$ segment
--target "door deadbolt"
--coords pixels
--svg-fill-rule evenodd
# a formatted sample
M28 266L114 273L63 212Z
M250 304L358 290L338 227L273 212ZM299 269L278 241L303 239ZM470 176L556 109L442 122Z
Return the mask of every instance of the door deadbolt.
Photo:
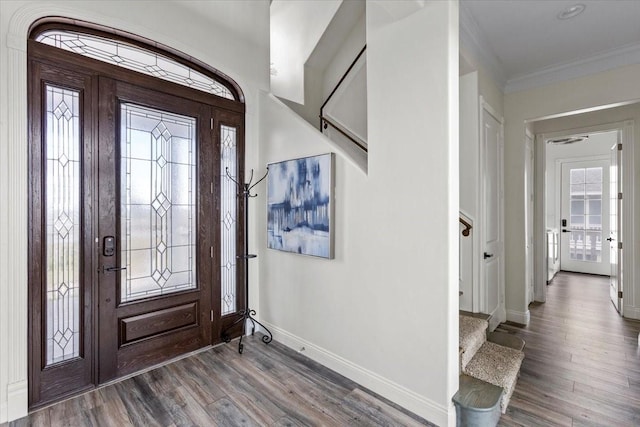
M115 253L115 249L116 245L115 238L114 236L105 236L103 240L103 255L106 257L110 257L114 255Z

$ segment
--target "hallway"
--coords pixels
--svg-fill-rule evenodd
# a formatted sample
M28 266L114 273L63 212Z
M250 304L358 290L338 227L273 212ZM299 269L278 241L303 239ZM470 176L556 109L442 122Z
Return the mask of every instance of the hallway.
M534 303L530 304L531 320L529 327L506 323L497 328L523 338L526 342L525 357L518 382L506 414L502 416L499 426L524 426L576 426L580 425L623 426L640 425L640 349L638 341L640 330L640 322L623 319L616 312L609 298L608 277L559 272L548 287L546 304Z

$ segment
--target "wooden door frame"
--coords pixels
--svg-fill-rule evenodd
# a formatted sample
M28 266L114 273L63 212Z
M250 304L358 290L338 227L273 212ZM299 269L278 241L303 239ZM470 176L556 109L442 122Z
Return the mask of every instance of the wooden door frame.
M89 76L93 79L91 91L92 97L97 99L98 89L98 76L102 73L115 79L133 83L141 87L154 91L194 100L212 106L214 124L219 128L218 119L237 128L237 146L238 178L244 176L244 137L245 105L240 101L233 101L173 83L148 76L43 44L30 39L27 44L29 64L39 63L61 69L69 69L75 72ZM37 392L37 387L29 386L29 400L32 408L38 407L67 396L79 393L95 386L99 382L96 374L98 353L94 350L91 376L92 386L70 392L62 396L42 399ZM92 279L85 284L87 291L94 295L93 304L87 307L91 314L89 330L96 350L95 338L98 331L96 289L96 256L92 253L91 260ZM37 349L39 345L34 347L33 340L41 338L42 333L32 333L43 328L42 313L44 305L36 309L29 305L29 317L28 328L30 332L28 343L29 349ZM222 342L220 335L221 327L233 320L231 315L221 318L219 306L217 311L212 309L212 316L217 328L209 333L208 344ZM43 267L29 264L29 296L39 298L32 290L41 287L42 281L34 271ZM238 269L237 290L237 311L244 309L244 285L242 269ZM217 132L214 137L213 175L214 183L219 175L219 142ZM212 294L218 296L218 300L212 300L214 308L220 302L220 282L219 274L211 279ZM95 132L97 114L94 110L87 110L87 114L93 114L92 146L95 153L98 144ZM29 148L34 144L42 144L42 139L39 133L29 132ZM30 384L36 377L36 361L29 361L28 366ZM236 236L236 249L243 251L244 237L239 227ZM29 236L29 246L31 255L38 254L39 249L32 246L32 237ZM86 230L84 237L93 240L97 230ZM40 127L40 123L34 123L30 109L29 118L29 128ZM214 272L219 270L219 257L214 257ZM219 212L219 196L213 202L215 208L214 212ZM30 90L38 90L31 87L33 78L29 70L28 78ZM232 336L238 336L243 330L231 330ZM95 224L97 212L92 212L91 222ZM92 180L88 187L94 192L95 184ZM213 229L219 228L219 222L214 219ZM243 214L240 201L238 200L238 213ZM33 199L29 197L29 212L31 212ZM93 170L95 166L92 161L87 170ZM31 105L31 108L43 108L39 105ZM220 234L216 232L218 240ZM214 247L220 246L214 243ZM158 82L162 83L159 88Z

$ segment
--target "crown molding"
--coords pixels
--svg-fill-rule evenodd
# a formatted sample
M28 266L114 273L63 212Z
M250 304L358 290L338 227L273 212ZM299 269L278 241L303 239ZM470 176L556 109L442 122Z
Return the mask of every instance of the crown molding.
M616 68L640 63L640 43L635 43L616 49L610 50L579 60L566 63L549 66L523 75L517 76L508 80L504 88L504 93L509 93L532 89L551 84L595 74Z
M467 60L476 66L481 65L490 75L498 86L503 89L507 81L502 65L484 36L482 31L468 9L465 2L460 2L459 27L459 33L460 47Z

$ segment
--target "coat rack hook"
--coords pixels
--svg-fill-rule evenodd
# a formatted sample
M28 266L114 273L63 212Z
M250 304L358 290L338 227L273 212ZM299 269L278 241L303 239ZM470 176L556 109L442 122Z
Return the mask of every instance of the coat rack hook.
M225 169L226 176L237 186L239 191L238 195L242 195L248 197L257 197L257 194L251 194L251 190L260 183L267 177L269 172L269 168L267 166L264 176L254 183L252 183L254 175L254 171L255 170L251 169L249 181L246 183L242 184L233 177L230 173L228 166Z

